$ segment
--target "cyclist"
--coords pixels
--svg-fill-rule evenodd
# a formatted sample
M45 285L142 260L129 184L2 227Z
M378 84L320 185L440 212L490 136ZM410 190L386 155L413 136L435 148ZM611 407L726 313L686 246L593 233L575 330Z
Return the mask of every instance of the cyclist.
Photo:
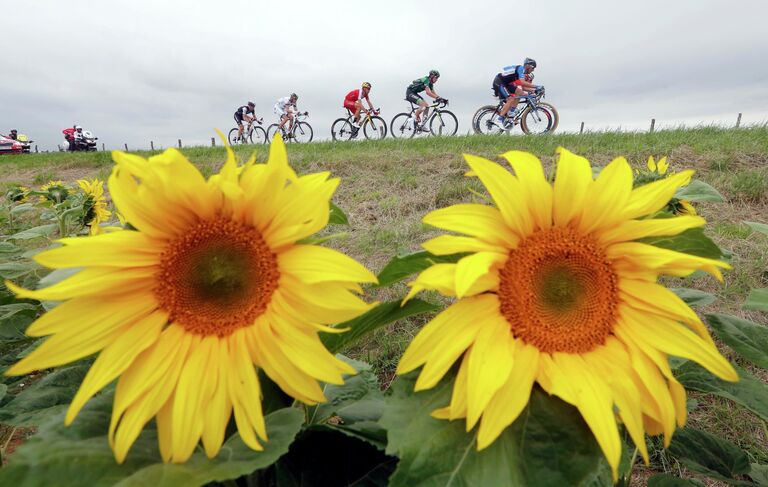
M18 140L18 134L16 129L12 129L8 137L11 139L16 140Z
M514 96L522 96L527 94L531 91L538 91L540 87L531 83L533 76L533 72L537 65L536 60L529 58L525 58L523 65L504 66L494 79L492 87L496 95L504 104L498 115L494 123L501 128L505 129L504 125L508 112L510 118L515 116L519 99Z
M238 140L242 140L242 137L244 129L243 124L243 120L249 123L256 119L254 110L255 106L254 102L249 101L247 105L242 106L237 109L234 114L234 118L237 124L238 128Z
M415 80L407 87L405 100L420 106L415 112L415 119L418 131L430 131L421 126L421 115L427 108L427 102L418 94L424 90L427 95L438 101L447 101L439 96L434 90L434 85L440 76L440 72L432 68L427 76Z
M369 98L369 93L371 89L371 84L368 82L363 82L361 89L351 90L346 96L344 100L343 106L353 114L354 119L352 138L356 137L359 131L360 125L360 118L361 111L367 112L375 110ZM367 111L363 106L362 101L364 98L370 108Z
M280 120L279 129L282 130L286 122L290 121L288 132L292 129L294 117L297 111L297 107L296 105L298 97L296 93L293 93L289 96L278 99L274 107L274 112L280 116Z

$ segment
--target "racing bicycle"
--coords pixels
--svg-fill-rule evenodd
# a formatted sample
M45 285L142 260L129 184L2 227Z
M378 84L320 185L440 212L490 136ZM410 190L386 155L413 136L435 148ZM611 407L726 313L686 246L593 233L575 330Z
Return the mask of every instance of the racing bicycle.
M262 128L263 118L249 121L243 131L242 135L238 137L239 128L237 127L230 130L228 136L229 145L253 143L251 144L262 144L267 143L267 136L266 131Z
M366 111L359 128L354 126L353 121L353 113L347 108L348 117L344 118L340 118L334 121L331 128L333 141L344 141L356 138L361 129L366 139L372 140L385 138L387 134L387 125L384 119L379 116L380 109ZM356 127L358 132L354 131Z
M525 134L541 134L554 132L559 122L559 115L555 107L540 100L546 95L543 88L534 93L515 97L521 101L514 116L507 116L503 123L504 129L494 123L505 101L499 101L496 106L488 105L482 107L474 114L472 123L474 131L479 134L496 134L509 133L518 123Z
M313 129L305 120L308 116L308 112L295 114L293 123L290 129L286 128L290 122L286 122L282 129L279 129L279 123L274 123L268 127L266 133L269 141L271 142L278 130L281 130L283 140L287 142L307 143L312 141L313 135Z
M435 136L448 135L455 135L458 129L458 122L456 116L450 111L442 109L448 105L448 100L441 98L437 98L433 104L429 105L422 115L423 123L417 124L414 113L419 107L410 101L411 109L409 113L403 112L394 116L390 125L392 136L395 138L411 138L417 133L430 133Z

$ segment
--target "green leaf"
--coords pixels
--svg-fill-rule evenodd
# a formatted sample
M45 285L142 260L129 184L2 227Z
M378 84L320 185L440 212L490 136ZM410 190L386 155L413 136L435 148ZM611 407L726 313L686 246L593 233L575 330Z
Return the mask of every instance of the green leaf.
M462 253L441 256L437 256L425 251L422 251L402 256L397 256L390 260L377 276L379 281L378 287L388 286L393 283L401 281L409 276L420 272L437 263L454 263L468 254Z
M0 242L0 254L12 254L20 252L22 249L12 243L8 242Z
M729 441L706 432L686 427L676 431L669 447L669 452L690 469L709 477L724 481L732 485L752 485L751 483L734 479L737 476L746 474L751 470L747 454L737 446Z
M768 369L768 327L729 315L709 314L706 318L707 323L714 329L718 337L741 356L758 366Z
M647 487L698 487L702 484L697 483L668 474L659 474L653 476L648 479Z
M16 206L11 209L10 214L13 215L18 215L33 210L36 206L32 203L24 203Z
M30 228L15 234L8 237L8 239L22 240L26 240L38 238L43 237L48 237L57 231L58 225L56 224L48 224Z
M313 426L320 426L341 432L348 435L368 442L383 451L386 444L386 432L378 422L383 411L384 405L384 398L376 375L369 364L339 355L338 357L353 366L357 371L357 375L346 377L343 385L325 384L323 390L328 401L308 410L308 423Z
M0 263L0 277L7 279L14 279L27 274L39 268L39 265L32 261L18 261L14 262L10 262Z
M35 311L39 309L37 305L29 303L13 303L0 306L0 321L7 319L21 312L30 310Z
M30 339L25 334L26 328L34 321L34 317L28 313L23 313L19 312L8 317L0 322L0 340L7 342L26 341Z
M380 423L387 429L389 441L386 452L401 458L397 469L390 479L390 487L485 486L577 486L612 485L610 472L594 437L577 409L535 387L528 404L519 417L493 444L481 451L476 450L476 431L465 432L465 420L450 421L431 418L430 412L449 404L454 374L450 374L431 390L413 393L416 375L410 374L394 380Z
M676 294L687 304L693 307L701 307L706 306L714 302L717 298L712 294L695 289L685 288L670 288L670 290Z
M754 230L763 234L768 235L768 224L761 223L755 222L745 221L744 223L750 227Z
M719 259L723 254L720 248L709 238L704 233L703 229L699 228L693 228L674 236L650 237L639 239L638 242L649 244L658 247L712 259Z
M743 369L736 367L740 380L734 383L720 380L694 362L689 361L676 369L675 374L680 382L689 389L712 394L731 400L743 406L764 419L768 421L768 387Z
M347 215L336 205L334 203L330 203L330 209L329 224L348 225L349 223Z
M338 324L335 328L349 328L349 331L342 333L326 333L321 335L322 341L330 351L335 353L340 351L358 339L385 325L403 318L436 310L437 306L419 299L414 299L401 306L400 300L386 302L379 305L355 319Z
M679 188L675 195L675 198L687 200L693 202L723 202L724 198L722 196L714 187L700 180L692 180L686 187Z
M749 474L750 478L760 486L768 486L768 465L761 465L756 463L752 463Z
M198 450L185 464L162 464L157 446L157 434L153 426L147 427L132 447L126 460L121 466L116 463L106 438L112 406L112 393L104 393L91 400L70 427L63 426L63 413L47 420L39 428L39 432L16 450L9 465L0 469L0 485L12 485L16 487L28 487L45 485L90 487L100 485L137 486L196 486L211 482L233 479L270 465L286 452L301 426L302 416L300 410L293 408L281 409L265 417L270 441L263 443L264 451L256 452L247 447L236 433L227 440L216 458L208 460L203 452Z
M0 383L0 403L5 396L7 392L8 386L5 384Z
M51 417L59 414L67 408L91 364L80 364L56 370L46 375L41 379L31 384L0 409L0 422L18 426L36 426Z
M753 289L751 290L743 307L745 309L757 310L761 311L768 312L768 287L763 289Z

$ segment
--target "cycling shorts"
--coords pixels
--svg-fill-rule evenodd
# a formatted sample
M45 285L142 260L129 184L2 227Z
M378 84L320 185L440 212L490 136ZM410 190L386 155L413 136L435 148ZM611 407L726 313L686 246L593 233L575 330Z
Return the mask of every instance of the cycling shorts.
M234 118L236 122L238 125L242 124L243 118L243 114L239 111L238 111L234 113Z
M420 102L425 100L419 95L420 94L414 92L407 88L406 93L405 100L415 104L419 105Z
M514 90L510 90L510 87L505 83L500 75L497 75L493 81L492 88L495 94L499 99L503 101L514 94Z
M351 101L347 99L345 99L344 104L344 108L348 109L349 110L353 113L357 110L356 105L356 101Z

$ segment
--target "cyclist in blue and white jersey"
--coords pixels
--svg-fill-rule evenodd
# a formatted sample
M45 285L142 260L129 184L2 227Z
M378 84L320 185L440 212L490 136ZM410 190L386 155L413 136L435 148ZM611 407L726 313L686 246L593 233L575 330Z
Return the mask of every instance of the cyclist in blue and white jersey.
M504 123L508 113L511 119L515 114L519 100L513 96L522 96L539 89L540 87L531 83L533 72L537 65L536 60L529 58L525 58L523 65L518 65L504 66L496 76L493 81L493 89L496 95L504 104L497 117L494 123L502 129L506 129Z

